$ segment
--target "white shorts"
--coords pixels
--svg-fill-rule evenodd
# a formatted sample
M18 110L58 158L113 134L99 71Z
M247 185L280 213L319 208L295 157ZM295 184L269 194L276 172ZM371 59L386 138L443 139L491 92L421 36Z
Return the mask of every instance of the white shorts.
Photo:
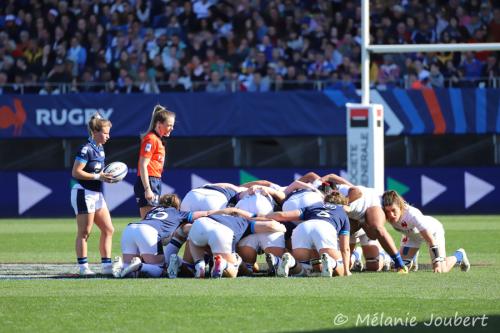
M216 210L221 209L226 207L228 202L226 196L222 193L216 190L203 188L195 188L188 192L183 199L181 203L180 210L183 211L197 211Z
M308 207L315 204L319 203L323 203L323 198L319 193L310 191L306 191L299 193L295 194L290 197L284 202L282 207L282 211L291 211Z
M121 250L123 254L151 254L156 255L160 253L161 243L159 246L159 235L157 230L153 227L149 225L140 223L131 223L124 229L121 240Z
M438 245L439 251L439 256L446 257L445 242L445 233L441 223L436 220L435 222L439 223L431 233L432 236L436 245ZM403 249L403 247L415 248L419 249L422 243L426 243L423 237L418 233L413 233L411 234L402 236L400 245Z
M198 219L193 223L189 233L188 238L193 244L200 247L204 247L208 245L211 249L212 253L233 253L233 238L234 234L232 230L226 226L219 223L207 217L203 217Z
M373 240L369 238L366 234L365 230L361 229L360 229L350 236L350 244L356 244L359 242L361 246L370 246L368 245L374 246L378 246L379 244L377 240Z
M338 250L337 230L329 223L323 220L309 220L299 224L294 230L292 234L292 248L295 249L301 248L310 249L316 249L318 250L328 248Z
M252 195L247 195L240 200L238 202L235 207L249 212L253 214L258 214L265 215L269 213L273 212L274 208L272 201L272 199L265 196L260 193L256 193Z
M259 253L263 252L263 251L269 247L285 248L285 242L284 233L272 232L274 233L262 233L252 234L245 237L240 240L237 247L250 247L254 249Z
M78 184L72 188L71 193L71 204L73 208L76 215L81 214L85 214L94 213L98 210L102 208L107 208L107 206L102 192L96 192L85 189Z
M381 207L381 201L380 196L375 189L369 188L359 187L362 191L362 196L353 202L349 204L350 210L347 214L350 218L359 222L360 223L365 223L365 214L368 208L376 206Z

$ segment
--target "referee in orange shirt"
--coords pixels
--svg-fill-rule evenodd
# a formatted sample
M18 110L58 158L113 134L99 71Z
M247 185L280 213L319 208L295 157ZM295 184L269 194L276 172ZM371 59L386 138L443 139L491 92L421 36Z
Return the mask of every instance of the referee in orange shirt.
M161 176L163 169L166 153L165 147L162 141L162 137L169 137L174 128L175 120L175 113L160 105L156 105L154 109L148 131L142 135L138 166L138 177L134 187L134 191L137 203L139 207L141 219L143 219L147 213L152 207L157 205L157 201L161 194Z

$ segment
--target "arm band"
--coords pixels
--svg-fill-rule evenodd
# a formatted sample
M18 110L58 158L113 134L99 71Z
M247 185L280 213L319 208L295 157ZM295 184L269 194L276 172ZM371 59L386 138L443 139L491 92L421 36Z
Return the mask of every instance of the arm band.
M249 222L250 226L251 234L255 234L255 221L251 221Z

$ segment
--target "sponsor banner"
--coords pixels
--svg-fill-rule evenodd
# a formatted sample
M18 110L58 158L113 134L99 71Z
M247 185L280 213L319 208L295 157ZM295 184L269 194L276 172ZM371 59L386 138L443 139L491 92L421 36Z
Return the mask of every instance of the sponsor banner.
M86 124L93 113L99 112L113 122L112 137L137 136L147 128L154 105L160 103L178 114L174 136L280 136L303 135L346 135L346 103L360 103L360 96L353 90L326 90L322 92L314 91L256 93L234 93L220 94L198 93L140 94L72 94L52 96L26 95L14 96L0 95L0 138L86 137ZM382 91L371 90L371 101L383 106L385 114L384 120L377 121L376 126L385 128L385 135L455 134L476 133L500 133L500 89L453 89L417 90L389 89ZM366 118L361 114L348 119L355 126L366 126Z
M118 95L112 94L73 94L53 96L24 95L20 96L0 95L0 138L8 138L87 137L86 125L93 114L98 111L104 117L110 119L113 125L111 132L111 137L137 136L146 130L149 124L154 106L159 103L176 113L176 126L173 135L178 136L275 136L302 135L341 135L345 133L345 108L335 106L326 95L316 92L296 92L292 93L241 93L221 94L199 93L174 93L157 95L145 94Z
M421 209L426 214L500 214L500 169L496 168L387 168L385 181L386 189L394 189L401 193L410 204ZM69 170L49 172L0 172L0 180L7 191L0 192L0 217L70 217L74 216L70 201L70 191L73 181ZM283 186L290 184L293 180L310 171L323 175L333 172L342 175L346 175L345 170L330 169L180 169L167 170L162 180L163 193L177 193L181 198L192 188L215 182L227 182L238 184L260 179L265 179ZM104 184L104 194L112 216L129 216L133 218L138 216L133 190L133 186L136 180L135 170L131 169L126 178L117 184Z

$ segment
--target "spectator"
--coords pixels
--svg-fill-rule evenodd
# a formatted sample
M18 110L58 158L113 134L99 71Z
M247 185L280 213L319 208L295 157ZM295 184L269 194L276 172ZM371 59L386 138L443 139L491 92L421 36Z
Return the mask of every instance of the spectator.
M150 79L144 69L143 69L138 72L137 85L139 92L146 93L146 94L157 93L159 92L159 89L153 77Z
M220 76L219 72L215 71L212 71L210 75L210 81L207 85L205 91L208 92L214 93L219 92L225 92L226 88L225 84L220 81Z
M71 60L74 64L73 73L74 76L78 76L83 70L85 66L87 58L87 52L84 47L80 45L80 35L76 35L71 38L70 47L68 50L67 59Z
M486 85L488 87L498 88L499 87L498 83L499 83L500 74L499 65L497 58L493 55L490 55L487 60L485 65L483 68L481 76L481 77L486 79L483 81Z
M358 82L360 62L360 5L355 2L319 0L315 2L293 1L252 1L226 2L214 0L172 1L161 0L59 1L33 1L33 10L27 11L25 5L8 5L3 14L0 29L0 70L8 75L8 82L13 82L18 68L15 61L20 57L26 58L28 76L21 68L18 85L35 80L40 85L56 72L56 59L70 59L74 67L67 83L69 91L69 85L83 85L82 80L73 81L73 77L89 71L100 86L99 91L109 91L102 74L110 72L109 79L121 86L125 78L119 74L122 68L137 82L141 69L158 82L167 80L171 71L182 72L181 80L191 87L192 81L204 91L213 70L222 75L228 70L230 75L241 79L243 89L250 87L255 72L271 81L284 79L279 85L282 89L296 89L287 83L288 67L293 66L304 81L303 87L312 87L313 80L326 82L332 78L341 78L345 72ZM500 42L500 8L492 8L492 2L476 0L469 2L428 0L421 2L413 0L400 2L375 2L371 9L372 37L374 41L386 43L483 42ZM408 73L404 65L408 57L412 63L418 56L425 66L440 60L445 81L450 79L445 64L450 60L461 70L468 81L470 65L463 66L460 52L448 52L424 59L419 55L402 55L394 57L394 64L400 68L394 84L401 84L401 78ZM479 52L474 58L485 64L492 54L497 60L498 54ZM322 71L315 54L319 52L332 67ZM82 55L81 49L86 50L86 61ZM371 67L375 71L385 74L377 67ZM87 90L80 86L79 91Z
M321 52L316 52L314 56L314 62L309 65L308 68L307 72L309 76L315 79L326 79L334 69L332 64L327 60L324 58L324 54Z
M420 90L428 88L429 79L429 75L428 74L422 75L420 79L415 73L410 73L408 78L409 82L410 89Z
M287 72L284 78L283 86L282 89L285 90L294 90L298 89L297 75L295 66L289 66L287 70Z
M440 71L439 65L436 63L432 63L431 65L429 78L429 82L432 88L440 88L444 87L444 77Z
M130 75L126 75L124 80L124 84L119 88L120 93L130 94L131 93L138 93L142 91L135 85L133 80L131 76Z
M193 10L198 20L207 18L211 15L210 14L209 8L214 4L210 1L206 0L195 0L194 3Z
M60 58L56 59L56 60L54 68L48 73L47 79L49 83L63 85L72 81L72 77L70 72L68 73L65 67L65 63L63 59ZM54 91L54 89L51 90Z
M338 90L346 90L353 91L357 90L353 82L351 74L347 72L342 72L340 81L338 78L337 73L332 73L332 82L327 85L325 89Z
M416 44L431 44L436 42L437 41L437 37L435 31L430 27L428 22L424 20L419 23L418 29L414 31L411 37L412 42Z
M89 92L87 93L97 92L96 86L95 86L94 82L94 78L91 72L87 70L85 71L84 71L81 77L81 81L78 88L80 92L84 92L82 93Z
M384 63L380 67L378 73L377 79L378 87L382 87L385 88L389 86L395 87L399 79L400 69L398 65L393 62L393 56L389 55L384 55Z
M449 82L448 87L458 87L460 83L461 79L461 74L455 66L451 60L450 60L445 63L444 76L448 78Z
M480 79L482 71L483 64L478 60L475 57L475 56L474 52L466 52L465 55L464 59L461 65L461 67L464 73L464 77L472 82L475 82Z
M179 82L179 76L177 72L173 71L169 73L168 81L165 83L160 84L159 87L160 92L185 92L186 90L183 85Z
M13 93L13 89L12 88L8 83L8 77L6 73L4 72L0 72L0 95L8 94Z
M481 28L482 24L482 23L477 12L472 12L470 18L469 22L465 26L468 32L469 36L474 36L475 31Z
M493 12L493 18L490 23L488 27L489 36L488 41L491 42L499 43L500 41L500 8L495 8Z
M252 79L248 87L247 91L252 92L266 92L270 91L270 84L269 80L266 76L262 77L262 75L258 72L256 72L252 77Z

